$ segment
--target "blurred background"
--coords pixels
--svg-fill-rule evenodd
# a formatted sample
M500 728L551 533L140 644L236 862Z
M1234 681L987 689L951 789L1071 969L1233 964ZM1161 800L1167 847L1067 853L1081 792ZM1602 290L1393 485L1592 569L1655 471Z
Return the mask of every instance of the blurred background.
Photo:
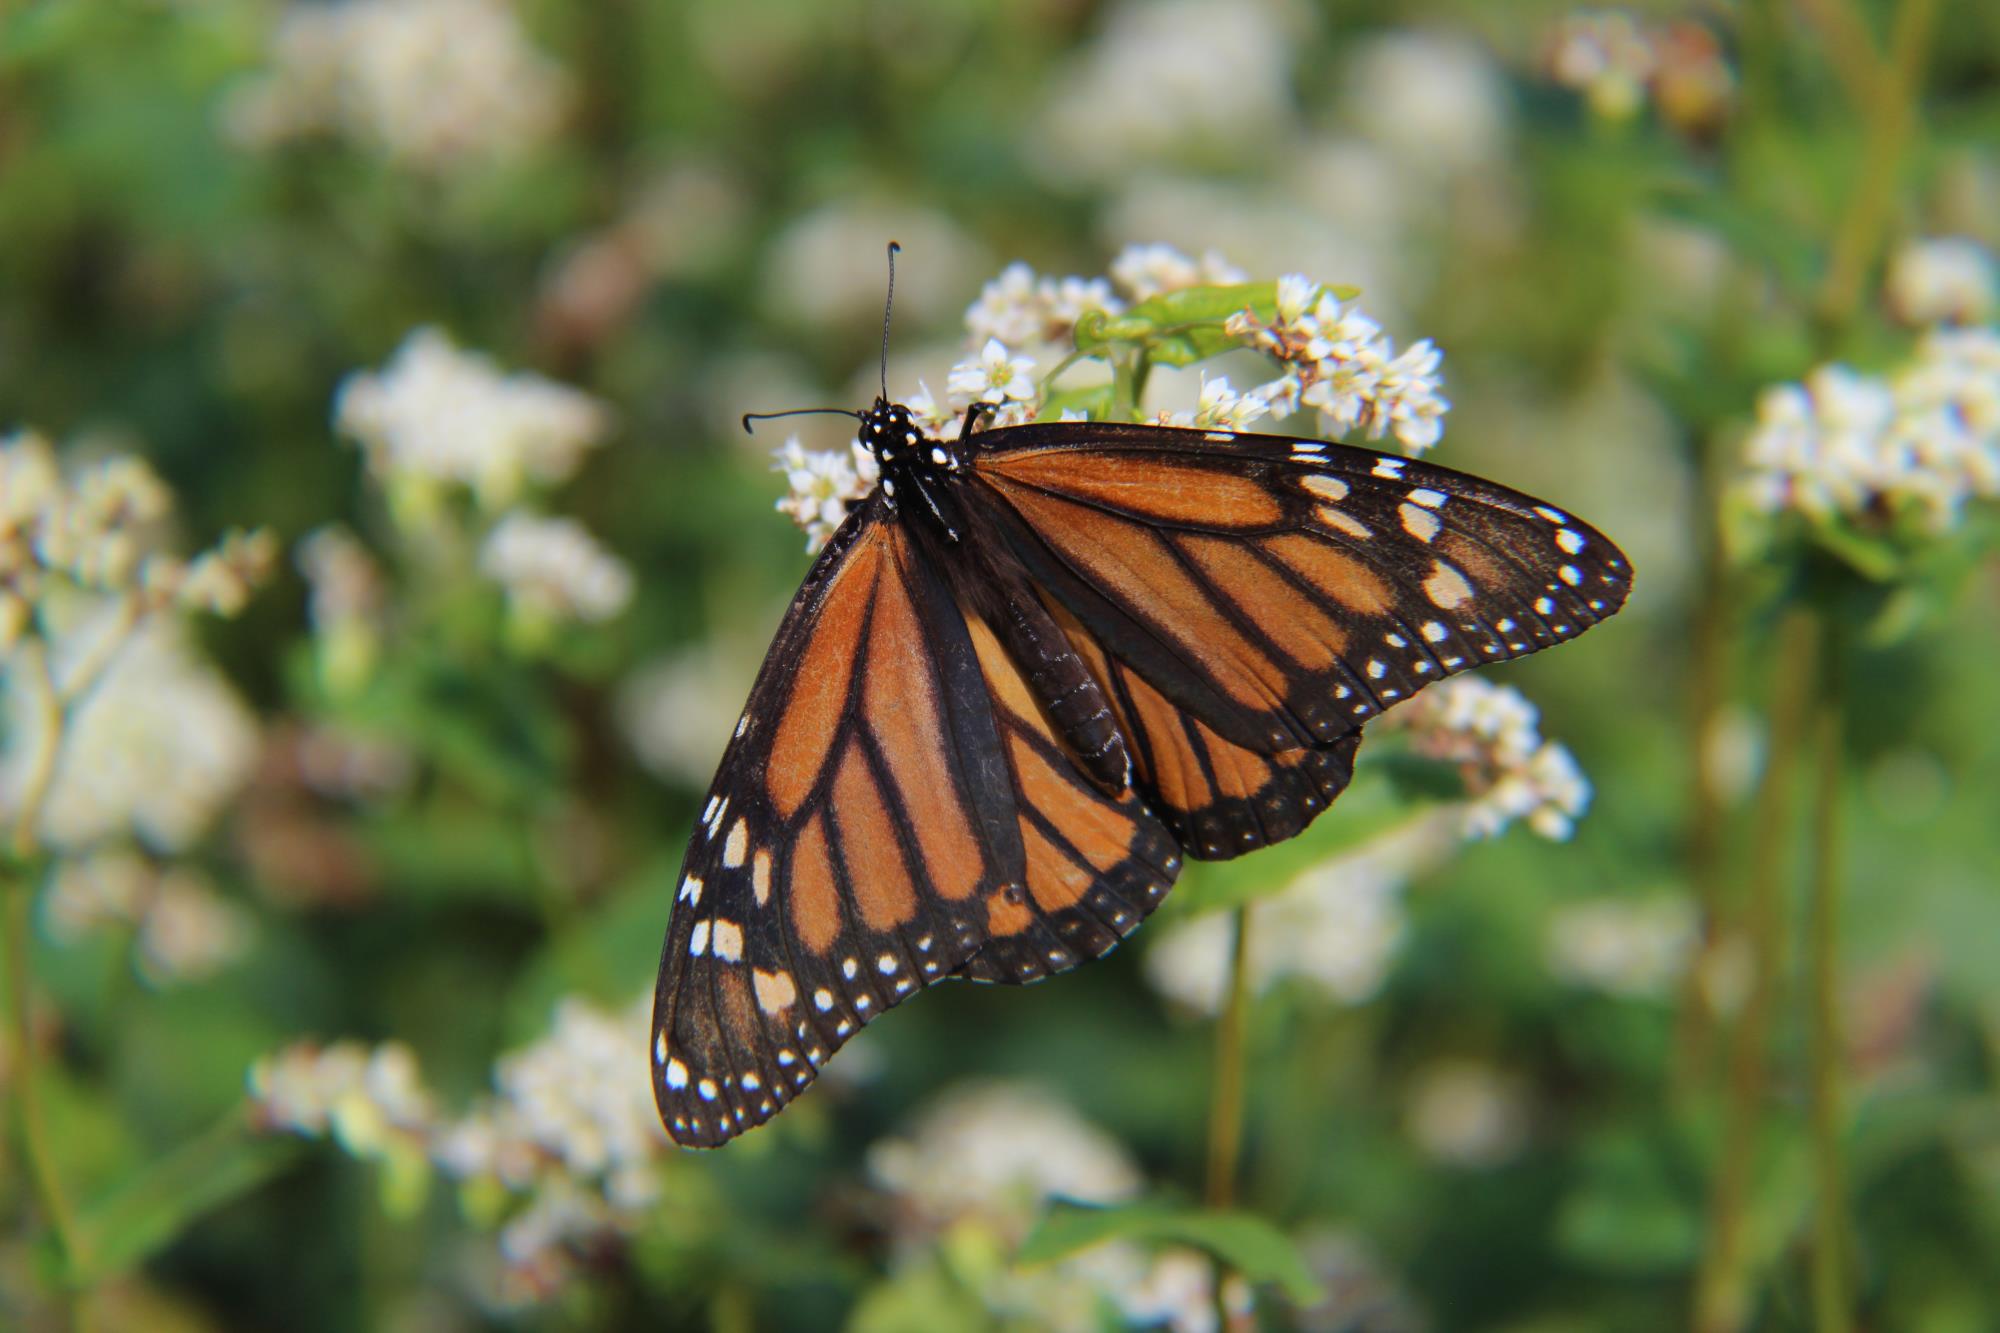
M2000 341L1993 329L2000 194L2000 10L1976 0L1767 0L1606 10L1437 0L1383 8L1295 0L601 0L43 0L0 7L0 804L8 823L0 1325L34 1329L1076 1328L1985 1330L2000 1327L2000 824L2000 561ZM1433 457L1584 513L1632 555L1639 583L1624 615L1367 746L1353 793L1296 845L1188 874L1167 909L1108 960L1019 992L945 986L872 1028L777 1122L712 1155L667 1145L646 1088L647 1004L684 838L769 636L807 561L787 518L854 493L838 422L744 436L738 414L872 397L887 239L902 242L890 389L945 391L954 366L995 336L1047 372L1083 306L1298 273L1353 289L1389 349L1434 344L1449 412ZM1196 412L1204 371L1258 379L1256 356L1155 375L1146 410ZM1212 1100L1236 1037L1245 1075L1239 1136Z

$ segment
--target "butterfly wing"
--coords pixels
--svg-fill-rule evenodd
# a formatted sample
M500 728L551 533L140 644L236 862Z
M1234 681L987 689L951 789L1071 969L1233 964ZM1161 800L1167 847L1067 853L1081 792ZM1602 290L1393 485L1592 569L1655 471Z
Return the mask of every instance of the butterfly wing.
M1160 900L1179 866L1178 847L1131 793L1108 795L1084 780L1031 709L1021 717L1004 702L1026 688L985 627L960 612L934 566L877 496L850 517L816 562L782 623L690 841L666 939L656 993L652 1052L655 1096L668 1131L682 1144L712 1147L769 1118L810 1082L829 1056L873 1017L980 955L1011 979L1028 980L1105 951Z
M1630 588L1630 567L1616 547L1593 528L1540 501L1464 474L1376 451L1304 439L1111 423L1050 423L989 432L972 462L977 494L1048 598L1110 699L1147 795L1196 858L1227 858L1299 833L1347 782L1360 725L1431 681L1567 640L1618 610Z

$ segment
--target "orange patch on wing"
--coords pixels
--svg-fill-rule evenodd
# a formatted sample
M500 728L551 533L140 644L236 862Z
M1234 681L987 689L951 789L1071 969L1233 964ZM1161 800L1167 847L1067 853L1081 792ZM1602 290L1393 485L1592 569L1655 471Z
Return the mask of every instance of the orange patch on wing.
M1142 609L1191 656L1200 661L1216 684L1243 704L1261 710L1282 706L1285 685L1283 674L1206 595L1160 536L1145 528L1082 506L1017 487L1008 487L1009 498L1030 519L1039 534L1078 567L1115 592L1128 605Z
M1054 912L1072 906L1083 898L1096 877L1087 869L1079 865L1048 839L1026 819L1019 821L1026 858L1028 886L1035 901L1045 912Z
M1215 801L1212 788L1196 757L1190 751L1182 728L1180 711L1137 674L1126 670L1122 675L1144 730L1144 750L1150 754L1152 771L1148 776L1162 801L1175 810L1186 811L1203 808Z
M1024 739L1016 735L1011 744L1017 783L1026 805L1038 811L1049 824L1062 830L1066 838L1095 866L1105 871L1124 859L1134 838L1135 826L1131 819L1094 789L1084 787L1066 777ZM1041 901L1041 893L1031 872L1030 887Z
M715 969L714 976L719 996L724 1027L736 1043L754 1050L754 1034L759 1026L754 1011L750 984L742 968ZM755 1059L746 1051L746 1058Z
M885 932L909 920L915 913L915 891L886 804L858 744L850 744L839 766L833 785L834 808L842 854L852 894L863 920L873 930Z
M1041 725L1039 705L1023 680L1016 665L987 624L976 616L967 615L967 622L977 657L990 692L1018 719L1046 732L1046 728Z
M1347 643L1347 632L1242 542L1216 537L1182 535L1175 539L1215 585L1225 590L1252 614L1257 626L1290 658L1309 671L1322 672L1331 668Z
M1236 473L1195 464L1068 450L1050 450L1001 455L980 462L981 470L1023 484L1117 508L1154 522L1195 524L1207 527L1240 528L1268 527L1284 519L1284 506L1258 482Z
M869 534L851 548L845 565L822 601L800 658L806 668L792 686L774 736L765 777L766 787L780 816L788 818L802 805L818 778L837 730L880 569L887 528Z
M823 816L816 815L804 827L794 845L787 864L788 893L794 928L801 941L814 954L825 954L841 929L841 908Z
M883 754L889 774L917 835L922 859L930 881L940 895L955 901L971 895L985 875L984 858L949 763L945 726L929 647L904 583L894 578L883 580L871 634L869 665L863 684L864 713Z
M1033 913L1027 905L1026 894L1017 888L1011 896L1007 886L992 891L986 898L988 934L995 936L1010 936L1025 930L1033 922Z
M1395 605L1393 590L1383 577L1364 563L1337 550L1325 542L1302 534L1288 534L1262 540L1262 546L1331 600L1359 614L1380 615L1390 611Z

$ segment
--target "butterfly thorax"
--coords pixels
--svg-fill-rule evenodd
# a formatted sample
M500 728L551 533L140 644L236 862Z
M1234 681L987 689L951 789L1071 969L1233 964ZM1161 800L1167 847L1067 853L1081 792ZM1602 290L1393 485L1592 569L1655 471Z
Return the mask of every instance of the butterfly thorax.
M949 541L958 542L962 525L959 507L952 499L947 479L966 467L961 443L926 437L906 406L880 398L861 417L859 439L878 463L882 492L891 510L901 516L906 501L911 510L934 522Z

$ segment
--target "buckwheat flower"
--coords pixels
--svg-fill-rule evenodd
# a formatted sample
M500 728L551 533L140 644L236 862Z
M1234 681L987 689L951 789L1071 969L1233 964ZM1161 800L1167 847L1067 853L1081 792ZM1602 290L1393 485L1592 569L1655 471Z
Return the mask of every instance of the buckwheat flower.
M1401 29L1355 42L1346 59L1342 101L1347 116L1370 142L1394 154L1408 171L1422 175L1444 175L1495 162L1504 151L1509 134L1508 89L1491 55L1473 41L1429 31Z
M1030 403L1036 398L1036 386L1032 374L1035 363L1032 358L1015 354L996 338L988 338L974 358L953 367L947 381L948 398L956 405L984 402L999 405L1011 402Z
M92 689L75 704L41 813L40 835L53 846L74 850L113 836L133 833L158 852L181 851L198 839L246 781L255 762L259 734L253 716L225 680L192 653L176 621L154 619L129 633L121 611L104 605L74 614L47 647L56 688L111 653ZM13 817L46 736L46 715L36 688L17 671L5 677L6 740L0 746L0 810Z
M713 777L717 755L725 748L742 703L741 662L712 641L685 653L656 659L640 666L617 689L616 712L624 736L644 768L662 779L702 787Z
M1884 292L1892 312L1906 323L1918 326L1937 324L1977 324L1991 317L1996 303L1995 263L1992 254L1976 240L1960 237L1914 239L1899 249L1891 259Z
M1026 345L1041 339L1045 313L1035 271L1022 260L1007 265L997 277L985 284L977 301L965 313L966 330L978 341L995 340L1008 345Z
M1246 273L1211 249L1196 261L1165 244L1135 244L1124 249L1112 261L1109 270L1114 285L1131 301L1142 301L1163 293L1195 286L1240 284L1249 280Z
M264 1128L312 1137L332 1136L353 1156L376 1159L421 1143L436 1123L432 1099L422 1084L416 1055L404 1044L390 1041L372 1049L356 1041L342 1041L324 1047L308 1042L295 1043L254 1063L248 1077L251 1105Z
M1279 135L1294 119L1287 34L1267 5L1195 0L1128 3L1110 9L1100 33L1071 63L1057 72L1035 135L1033 161L1048 175L1062 181L1096 181L1107 175L1129 175L1149 162L1199 152L1246 151Z
M1085 1202L1109 1204L1134 1198L1143 1180L1122 1146L1049 1092L1025 1083L976 1083L954 1089L928 1107L908 1133L876 1143L867 1154L867 1171L877 1184L896 1196L899 1206L898 1234L908 1242L927 1240L969 1215L996 1227L1003 1237L1018 1243L1046 1199L1056 1195Z
M580 391L523 371L505 375L487 357L459 350L439 329L423 328L410 333L384 370L351 374L338 391L335 410L336 429L363 445L372 477L392 492L465 485L488 510L499 511L514 502L528 485L549 487L568 479L607 431L610 415L600 402Z
M1246 309L1228 318L1224 331L1279 360L1286 367L1283 376L1248 393L1281 417L1303 405L1319 412L1321 429L1337 439L1359 429L1371 440L1393 435L1407 453L1419 455L1437 444L1450 403L1442 394L1441 352L1426 338L1397 353L1393 340L1353 302L1344 302L1304 275L1289 275L1279 280L1276 318L1267 324Z
M1247 943L1250 984L1259 994L1287 980L1298 982L1333 1003L1354 1006L1374 998L1387 978L1407 928L1401 890L1411 877L1442 854L1441 818L1425 818L1307 870L1278 892L1260 902ZM1155 937L1144 958L1144 972L1153 988L1175 1004L1210 1016L1220 1011L1227 990L1232 943L1227 915L1213 912L1174 926Z
M571 100L569 81L561 69L531 45L512 10L501 0L350 0L338 5L296 4L283 16L272 38L270 70L238 90L224 108L224 125L239 142L263 148L310 136L337 134L416 171L439 175L520 157L550 140Z
M650 1035L651 1007L650 998L612 1014L573 998L559 1003L550 1035L498 1061L494 1078L497 1102L517 1134L541 1150L570 1177L604 1180L619 1206L635 1209L651 1202L656 1189L652 1166L666 1146L646 1069L645 1051Z
M867 497L879 480L879 466L872 452L852 440L847 451L808 451L793 437L774 452L773 470L784 472L790 492L774 505L806 533L807 554L817 554L854 505Z
M1241 431L1269 413L1270 407L1267 402L1253 394L1239 394L1233 390L1226 376L1210 380L1204 377L1192 423L1198 428Z
M1647 34L1630 14L1617 11L1579 11L1561 20L1547 43L1546 65L1555 82L1584 95L1592 113L1609 120L1626 120L1644 107L1648 83L1655 69L1655 53Z
M603 549L580 523L566 516L543 517L516 510L502 518L483 543L478 561L482 574L505 588L512 611L539 621L603 622L618 614L629 603L634 585L628 566Z
M1466 1059L1439 1060L1418 1073L1408 1096L1404 1120L1406 1132L1425 1153L1447 1165L1476 1169L1496 1167L1515 1157L1525 1144L1530 1124L1530 1109L1527 1090L1518 1078L1481 1061Z
M1648 900L1602 898L1565 905L1550 919L1545 940L1545 957L1552 975L1567 984L1634 999L1661 999L1669 996L1692 959L1698 942L1696 913L1687 898L1659 897Z
M142 917L156 877L154 869L137 853L126 846L58 859L39 903L43 925L51 939L64 943L72 943L108 927L131 927Z
M295 563L310 587L309 610L320 674L334 694L347 693L369 679L380 652L387 595L384 577L375 559L351 532L337 524L315 529L298 544Z
M946 403L940 403L921 379L917 391L907 396L904 405L908 408L919 427L935 438L956 434L962 417ZM874 457L869 454L871 466Z
M1515 820L1525 820L1536 834L1554 840L1566 839L1590 800L1590 786L1565 747L1539 736L1537 709L1516 690L1463 675L1421 692L1390 711L1393 726L1406 728L1417 754L1456 766L1464 782L1468 798L1461 811L1462 829L1471 839L1495 836Z
M252 934L249 915L217 894L205 878L180 866L162 871L140 922L137 942L139 975L157 987L205 979L246 954Z

